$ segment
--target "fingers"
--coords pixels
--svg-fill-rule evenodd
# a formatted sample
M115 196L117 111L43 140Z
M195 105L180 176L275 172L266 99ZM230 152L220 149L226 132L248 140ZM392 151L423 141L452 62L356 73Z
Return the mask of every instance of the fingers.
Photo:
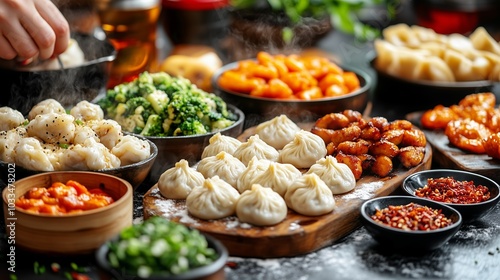
M34 42L30 36L19 22L12 21L12 25L4 28L7 30L3 30L3 36L8 44L9 42L10 49L14 50L19 58L26 58L24 59L32 58L38 56L39 52L38 47Z
M16 1L17 5L8 5L2 2L0 6L3 10L1 17L0 32L0 58L11 59L14 57L28 59L37 57L43 60L55 57L67 49L70 37L68 22L53 3L49 0L37 0L35 1ZM12 52L15 52L14 56Z
M50 46L45 45L44 53L50 53L52 57L56 56L64 52L68 47L70 39L70 30L69 25L67 21L55 5L53 5L51 1L35 1L35 6L41 17L47 24L50 30L54 36L54 40L52 41ZM43 43L43 39L38 39ZM35 42L37 42L37 38L35 38Z
M17 55L17 53L15 49L11 46L9 42L4 36L0 36L0 50L2 50L0 53L0 58L2 59L9 60L14 59Z

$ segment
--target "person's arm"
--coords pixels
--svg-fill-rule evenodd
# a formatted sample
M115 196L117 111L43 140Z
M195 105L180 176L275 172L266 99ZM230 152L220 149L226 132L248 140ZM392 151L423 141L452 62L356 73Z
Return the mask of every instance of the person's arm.
M67 49L70 38L70 29L67 21L56 6L49 0L0 0L0 58L10 60L15 58L28 61L37 58L44 60L57 56Z

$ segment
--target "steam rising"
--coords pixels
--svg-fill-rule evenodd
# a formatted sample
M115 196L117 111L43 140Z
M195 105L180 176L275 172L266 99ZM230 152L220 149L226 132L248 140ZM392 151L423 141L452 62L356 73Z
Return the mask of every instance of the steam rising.
M271 53L293 53L312 45L332 28L329 19L319 20L312 18L302 18L300 22L294 25L290 24L289 20L283 13L255 12L247 12L241 11L233 13L233 19L225 46L228 50L230 54L230 60L234 61L243 59L254 58L259 51L265 51ZM290 27L294 35L290 43L286 43L283 39L283 28Z
M8 106L17 110L26 115L33 106L41 101L50 98L56 99L66 108L72 107L81 100L91 100L104 90L107 82L109 66L107 62L112 61L115 56L115 50L109 43L97 40L89 36L75 34L75 38L78 42L85 55L86 62L76 67L59 70L37 71L19 71L8 69L0 69L0 72L4 79L0 82L1 88L6 91L0 98L0 106Z

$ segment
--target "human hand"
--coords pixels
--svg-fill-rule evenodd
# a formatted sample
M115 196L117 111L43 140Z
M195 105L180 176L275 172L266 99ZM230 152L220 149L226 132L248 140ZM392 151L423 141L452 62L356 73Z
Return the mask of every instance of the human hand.
M55 5L49 0L0 0L0 58L8 60L16 58L25 62L29 62L37 58L43 60L57 56L67 49L70 38L70 29L67 21Z

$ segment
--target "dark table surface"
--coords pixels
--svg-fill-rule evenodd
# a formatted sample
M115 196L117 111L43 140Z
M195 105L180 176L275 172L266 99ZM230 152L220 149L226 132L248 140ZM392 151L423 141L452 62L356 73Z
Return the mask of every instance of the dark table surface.
M411 252L407 254L396 254L377 244L362 226L347 236L327 247L306 255L287 258L263 259L231 257L225 271L226 279L270 279L298 279L302 280L313 279L479 279L500 279L500 203L486 216L480 220L462 226L458 233L442 247L431 252L415 254ZM17 279L66 279L64 273L50 273L50 265L55 262L59 263L63 272L74 271L75 266L94 279L104 279L103 275L96 265L93 254L77 256L49 256L25 251L16 247L15 262ZM375 74L368 64L372 44L357 42L337 31L318 42L319 47L338 56L343 64L354 65L365 69L375 79ZM392 104L380 102L372 93L371 116L384 116L389 119L399 119L415 109L404 105L409 100L397 100ZM2 218L2 236L0 244L0 279L9 279L8 262L9 252L4 229L5 225ZM150 185L143 185L134 194L134 222L142 222L142 195L149 189ZM34 266L46 267L47 272L42 275L36 275ZM440 168L434 164L431 168Z

